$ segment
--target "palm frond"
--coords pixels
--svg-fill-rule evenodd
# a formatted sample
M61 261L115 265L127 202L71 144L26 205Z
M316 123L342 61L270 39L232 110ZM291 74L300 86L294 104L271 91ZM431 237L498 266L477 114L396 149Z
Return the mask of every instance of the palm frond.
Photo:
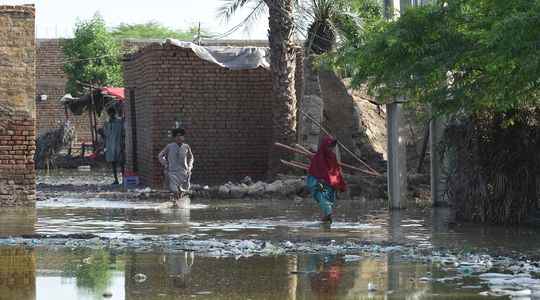
M258 0L258 2L251 10L251 11L248 15L242 22L243 27L245 31L249 31L251 25L253 24L267 13L267 7L264 2L263 0Z
M258 0L221 0L225 3L219 8L218 9L218 15L226 21L229 21L238 11L240 9L246 6L249 2L254 2Z

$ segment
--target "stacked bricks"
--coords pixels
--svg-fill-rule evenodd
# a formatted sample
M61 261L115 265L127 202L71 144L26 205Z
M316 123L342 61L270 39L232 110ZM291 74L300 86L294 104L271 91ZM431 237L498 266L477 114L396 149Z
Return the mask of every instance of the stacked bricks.
M126 146L128 169L136 168L143 184L159 188L162 183L162 169L157 159L158 153L171 139L169 132L175 125L175 121L180 121L187 130L187 141L191 146L195 157L194 182L214 184L249 176L255 179L261 179L265 176L268 165L268 153L271 146L272 122L272 81L270 71L262 68L247 70L229 70L203 60L194 54L191 49L186 49L167 44L153 44L132 55L124 64L124 75L128 98ZM136 151L136 167L133 155ZM131 131L135 124L137 130Z
M1 59L0 64L0 207L13 206L35 206L35 172L33 158L35 147L35 52L34 27L35 13L34 6L0 6L0 55Z

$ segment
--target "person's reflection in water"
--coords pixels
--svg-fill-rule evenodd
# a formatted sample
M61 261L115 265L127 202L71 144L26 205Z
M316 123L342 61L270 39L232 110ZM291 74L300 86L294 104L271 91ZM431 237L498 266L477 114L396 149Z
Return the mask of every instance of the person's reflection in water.
M334 255L319 256L317 255L310 255L308 262L308 268L311 285L312 290L317 299L337 299L337 294L343 273L343 261Z
M189 287L189 275L193 266L195 257L193 252L185 252L181 253L177 253L177 254L162 256L166 264L169 278L171 281L173 289L185 289Z

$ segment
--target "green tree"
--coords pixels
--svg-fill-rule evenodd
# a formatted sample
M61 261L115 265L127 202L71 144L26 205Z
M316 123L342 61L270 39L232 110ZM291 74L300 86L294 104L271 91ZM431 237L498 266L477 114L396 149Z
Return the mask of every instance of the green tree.
M174 38L179 40L192 41L198 37L198 28L192 26L188 31L174 30L163 25L157 22L147 22L149 23L137 24L125 24L123 23L116 27L111 31L112 35L117 39L135 38L146 39L157 39ZM201 31L201 37L204 37L208 35L205 31Z
M380 102L391 101L398 95L404 95L412 101L431 104L437 113L474 112L486 110L507 111L525 106L538 104L538 97L540 81L540 49L537 45L540 38L540 1L515 0L511 1L487 0L455 0L438 2L429 5L407 9L398 20L373 19L356 38L339 49L334 61L336 66L347 69L357 87L367 82L370 91L377 95Z
M66 40L63 46L65 57L64 69L67 75L68 79L66 87L66 91L74 95L80 95L84 92L83 87L80 83L90 84L100 86L122 86L123 83L120 58L121 54L120 47L118 43L108 31L102 18L97 13L92 19L78 22L76 26L73 39Z

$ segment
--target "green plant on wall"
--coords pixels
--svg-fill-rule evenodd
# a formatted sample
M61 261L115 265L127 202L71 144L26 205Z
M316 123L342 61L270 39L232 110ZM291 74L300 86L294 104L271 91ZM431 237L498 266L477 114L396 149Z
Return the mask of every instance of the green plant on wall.
M80 83L84 83L99 86L123 86L120 45L107 29L104 21L97 13L92 19L84 21L79 21L76 25L73 38L65 41L63 47L65 58L64 69L68 79L66 87L66 92L76 95L80 95L84 93L83 87Z

